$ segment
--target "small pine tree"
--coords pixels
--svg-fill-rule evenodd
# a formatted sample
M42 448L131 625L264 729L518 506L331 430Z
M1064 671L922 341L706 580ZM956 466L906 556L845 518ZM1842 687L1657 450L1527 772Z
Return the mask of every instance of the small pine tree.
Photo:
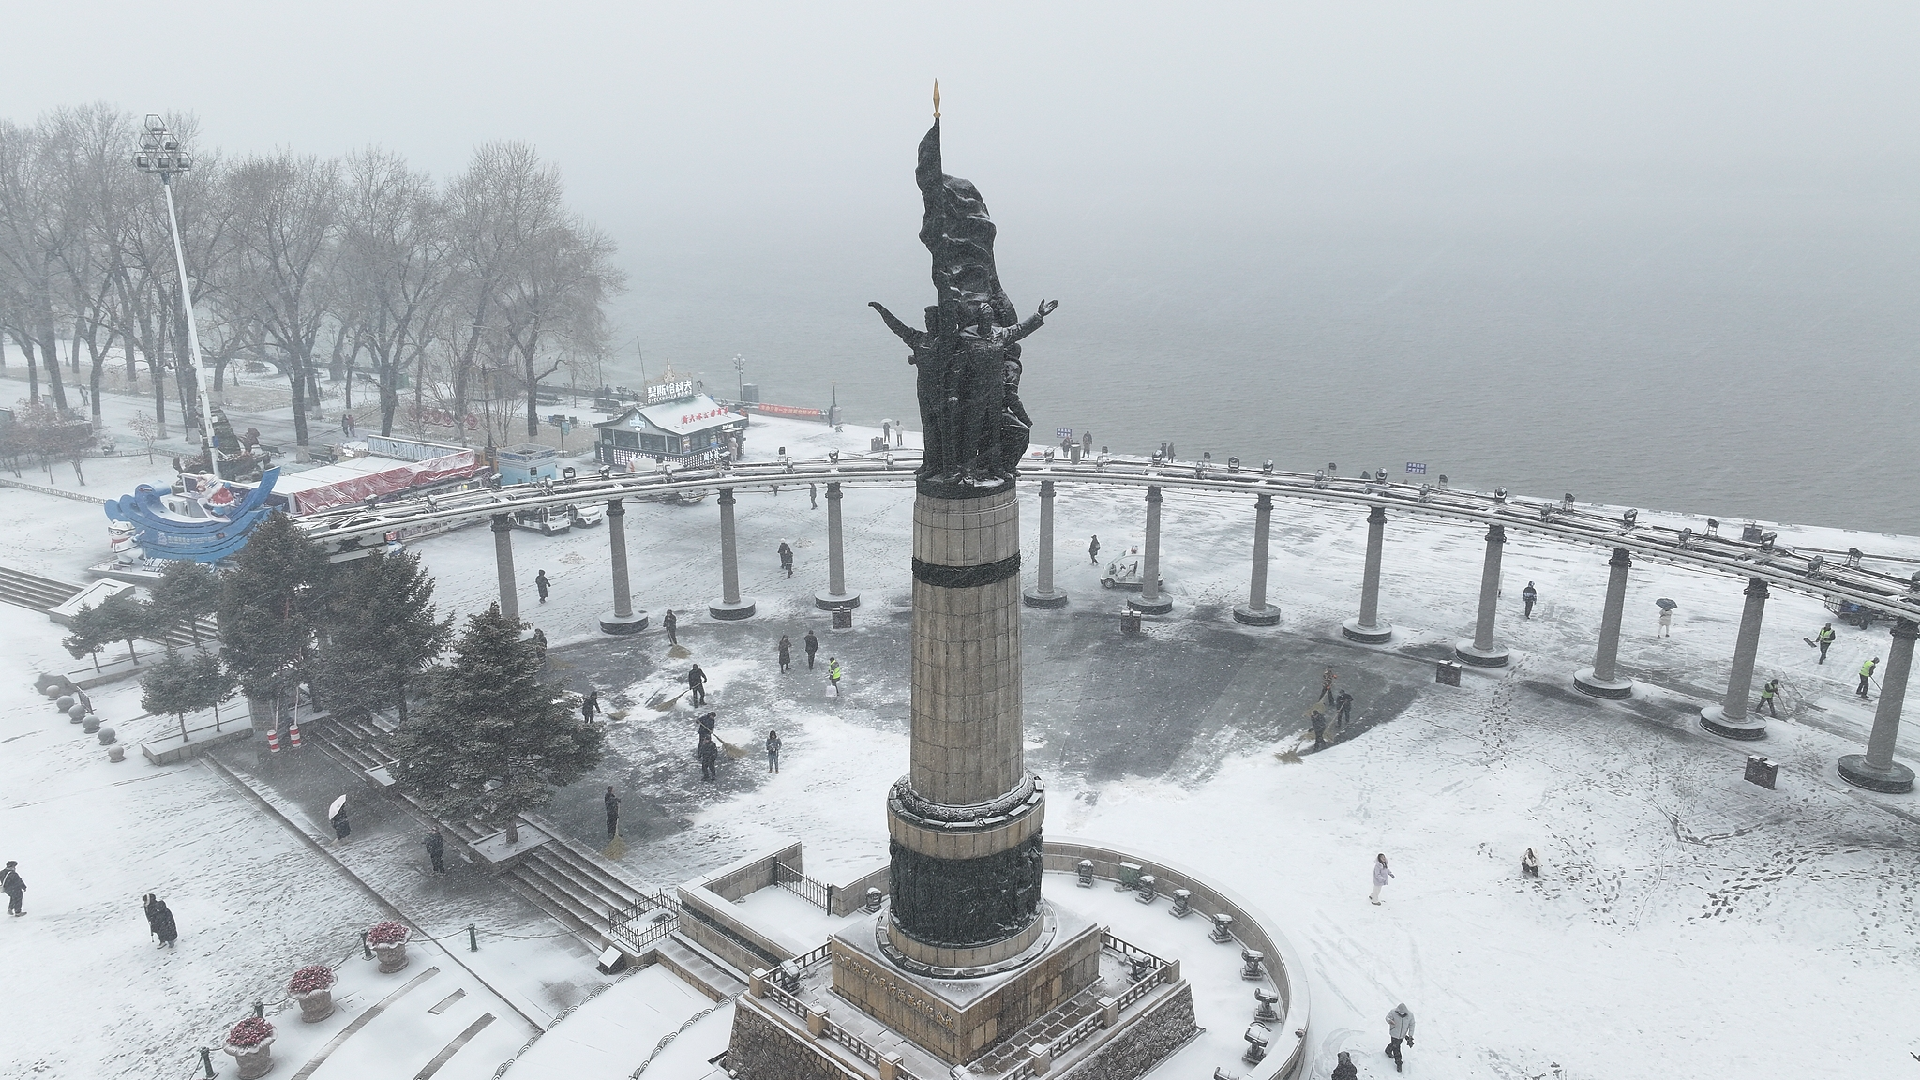
M205 652L194 652L190 658L170 650L162 660L142 678L142 707L150 713L175 715L180 725L183 742L189 739L185 715L210 708L216 712L216 730L219 725L219 704L233 695L235 683L233 677L222 668L217 657Z
M335 568L326 631L318 648L315 665L316 689L334 713L394 707L402 723L407 719L409 694L414 682L445 649L452 636L452 617L438 618L432 601L434 582L421 568L417 553L405 551L378 554Z
M254 527L245 546L235 555L233 568L220 576L219 631L227 666L248 698L279 704L305 680L318 622L326 608L330 568L321 548L306 537L286 514L273 514Z
M555 787L573 783L599 762L603 750L601 729L585 724L557 686L542 679L539 651L521 637L523 623L503 616L497 604L472 618L454 646L452 665L429 674L423 703L397 731L393 743L399 781L440 814L503 823L510 842L518 842L517 815L547 804Z
M222 594L219 574L207 564L177 559L168 563L159 580L150 589L154 614L163 627L186 626L196 646L202 644L198 620L219 610Z
M97 652L110 642L125 641L132 661L139 662L133 643L136 638L147 636L154 632L154 618L149 605L136 599L129 590L111 596L99 604L82 609L71 621L69 636L63 640L63 645L76 659L92 654L98 669Z

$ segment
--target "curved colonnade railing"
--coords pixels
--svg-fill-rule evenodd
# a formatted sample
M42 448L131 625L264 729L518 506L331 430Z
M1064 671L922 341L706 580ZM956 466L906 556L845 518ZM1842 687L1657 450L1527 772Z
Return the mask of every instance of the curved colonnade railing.
M1103 456L1097 460L1028 459L1022 476L1040 484L1039 588L1025 594L1031 606L1056 606L1065 596L1052 590L1052 504L1057 484L1146 489L1146 538L1139 611L1161 614L1172 607L1158 589L1159 523L1164 489L1214 498L1251 497L1255 503L1251 599L1234 617L1257 626L1278 623L1278 609L1266 605L1266 557L1272 501L1281 498L1367 507L1369 528L1359 616L1344 626L1345 636L1370 645L1389 641L1393 628L1377 622L1380 569L1387 510L1488 526L1476 635L1457 644L1456 657L1472 666L1502 667L1509 657L1493 640L1501 556L1508 529L1611 550L1610 575L1594 664L1573 674L1575 688L1595 697L1628 698L1634 683L1615 672L1622 607L1634 555L1749 582L1723 702L1702 711L1701 726L1722 738L1764 739L1764 725L1747 710L1765 603L1771 585L1889 617L1894 623L1867 752L1840 758L1839 775L1857 786L1894 794L1913 790L1913 772L1892 759L1916 639L1920 639L1920 572L1906 578L1870 568L1867 552L1798 551L1777 544L1775 534L1742 528L1742 539L1719 535L1718 522L1704 519L1705 530L1638 523L1634 509L1616 516L1564 500L1546 501L1430 485L1218 465ZM846 590L839 500L844 485L910 485L920 455L906 452L756 463L621 476L599 473L546 483L413 497L305 516L300 526L340 562L380 549L388 533L492 520L504 612L518 616L510 532L516 511L606 500L615 604L599 623L608 633L631 633L646 626L646 613L633 611L627 577L623 518L626 499L655 500L719 491L723 598L708 609L716 619L743 619L754 614L754 603L740 595L733 511L735 490L812 483L826 485L831 589L817 597L821 608L857 607L859 594Z

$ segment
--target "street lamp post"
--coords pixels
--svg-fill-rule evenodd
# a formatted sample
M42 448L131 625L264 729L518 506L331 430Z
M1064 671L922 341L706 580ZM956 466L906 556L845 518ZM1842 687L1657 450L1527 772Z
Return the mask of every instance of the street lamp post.
M165 127L158 114L147 114L140 142L141 149L132 155L132 164L140 172L160 175L165 194L180 286L180 297L187 328L189 357L195 376L204 447L214 477L221 477L205 374L203 369L193 303L171 188L172 174L188 172L192 164L191 154L181 149L178 139Z

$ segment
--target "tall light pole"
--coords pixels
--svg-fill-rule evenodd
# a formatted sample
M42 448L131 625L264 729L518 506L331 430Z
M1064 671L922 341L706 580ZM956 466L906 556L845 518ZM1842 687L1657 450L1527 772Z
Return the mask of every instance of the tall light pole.
M141 149L131 156L134 167L144 173L159 175L163 183L179 280L180 296L187 329L190 362L195 374L204 450L214 477L221 477L206 381L203 368L192 297L171 188L171 179L174 174L189 171L192 163L191 155L180 147L179 141L165 126L158 114L147 114L140 142Z

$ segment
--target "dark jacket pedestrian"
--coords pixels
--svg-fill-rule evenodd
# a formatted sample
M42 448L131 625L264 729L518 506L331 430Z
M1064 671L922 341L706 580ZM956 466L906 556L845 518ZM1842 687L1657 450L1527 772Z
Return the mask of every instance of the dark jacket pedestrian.
M599 711L597 693L597 689L590 689L582 700L581 707L583 718L586 722L590 723Z
M781 566L786 572L787 577L791 578L793 574L794 558L793 548L783 539L777 550Z
M705 704L705 694L704 687L708 678L698 664L691 666L687 679L692 695L692 705L700 706Z
M1338 717L1338 722L1343 726L1350 722L1352 717L1353 697L1349 692L1342 690L1335 700Z
M777 645L778 661L781 673L789 672L791 661L791 645L790 638L786 635L782 635Z
M1532 611L1538 599L1538 594L1533 582L1529 581L1522 592L1524 611L1523 618L1530 619Z
M1088 549L1090 557L1090 564L1098 565L1098 556L1100 549L1100 543L1096 534L1091 537Z
M152 902L148 912L148 917L151 931L158 939L158 947L171 948L178 935L176 922L173 914L164 902L156 897Z
M677 645L677 619L672 609L667 609L662 620L662 625L669 637L670 644Z
M329 820L336 834L337 844L346 842L351 832L350 824L344 806L341 811Z
M779 773L779 755L781 747L781 740L777 730L769 730L766 742L766 749L768 757L768 772L773 773Z
M712 740L714 736L717 713L713 712L707 712L699 716L696 721L698 739L702 742L707 742Z
M534 582L538 594L539 602L544 603L549 599L550 583L543 568L537 574Z
M142 896L143 914L149 924L150 934L157 934L157 926L155 918L157 899L156 894L149 893Z
M718 751L715 743L710 740L704 739L699 743L697 754L701 767L703 781L714 781L717 777L716 768L718 757Z
M613 787L609 785L603 798L606 814L606 829L607 837L610 841L615 837L617 830L620 800Z
M1823 666L1829 650L1837 635L1830 623L1826 623L1816 637L1816 643L1819 649L1820 655L1818 663Z
M1310 724L1314 737L1313 749L1319 749L1327 745L1324 737L1328 724L1328 720L1324 711L1317 704L1309 711L1310 719Z
M817 485L811 481L808 486L811 508L818 509L818 496Z
M424 842L431 864L434 873L445 873L444 856L444 838L440 828L436 827L425 836Z
M4 891L8 898L8 914L13 916L24 915L23 896L26 886L23 878L17 870L17 862L9 860L4 869L0 869L0 891Z
M1338 1055L1338 1062L1331 1075L1331 1080L1358 1080L1357 1066L1352 1062L1349 1052L1342 1051Z
M807 660L809 670L814 669L815 657L819 649L819 642L813 631L809 630L803 639L803 645Z

